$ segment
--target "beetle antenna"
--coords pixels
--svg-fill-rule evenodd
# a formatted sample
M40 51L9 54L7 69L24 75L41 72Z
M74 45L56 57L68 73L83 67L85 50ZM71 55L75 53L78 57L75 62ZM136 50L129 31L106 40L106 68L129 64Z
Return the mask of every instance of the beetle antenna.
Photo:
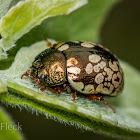
M105 105L115 113L115 111L113 107L103 98L102 97L103 100L102 101L104 104Z

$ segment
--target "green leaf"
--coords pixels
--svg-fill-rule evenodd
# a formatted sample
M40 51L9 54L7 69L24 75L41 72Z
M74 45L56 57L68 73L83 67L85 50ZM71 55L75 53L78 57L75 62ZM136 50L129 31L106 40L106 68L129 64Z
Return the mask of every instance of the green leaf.
M0 109L0 140L23 140L23 136L21 135L19 131L12 129L11 128L12 127L9 127L10 129L8 129L8 125L9 126L13 126L14 125L11 119L5 111L1 108Z
M1 42L2 48L6 51L10 49L18 39L28 32L34 27L37 25L38 25L45 19L52 16L60 15L64 14L68 14L71 12L87 3L87 0L46 0L40 0L42 1L36 0L26 0L28 1L24 1L20 2L15 6L11 8L5 16L1 19L0 26L0 30L2 38Z
M8 0L10 1L4 0L0 0L0 20L2 16L4 16L7 11L8 11L10 3L14 0Z
M0 71L0 78L6 81L10 94L2 94L0 97L1 101L7 102L16 106L22 106L28 109L32 107L39 113L48 114L70 122L73 123L81 128L86 128L98 133L103 133L115 136L132 137L140 137L140 116L139 118L140 113L139 108L140 108L139 97L139 92L140 88L139 86L140 80L140 76L139 72L130 66L126 63L121 61L121 65L123 69L125 78L125 86L122 94L117 97L107 99L110 103L115 109L117 113L114 113L100 103L93 102L87 99L81 95L79 95L77 100L72 101L70 94L64 92L59 95L49 92L51 91L40 92L38 87L34 87L34 84L32 83L30 78L26 78L22 79L20 78L23 73L28 70L35 56L43 50L47 48L45 40L35 44L30 47L25 47L20 49L15 58L15 61L9 69ZM56 41L51 40L53 44Z
M44 21L36 30L44 29L45 30L44 33L48 38L52 38L56 40L62 41L75 40L83 40L96 42L99 41L99 36L101 28L104 22L106 17L113 6L119 0L88 0L88 4L76 11L67 16L63 16L54 18L49 18L49 19Z
M0 46L0 60L8 58L7 57L7 53L3 51L3 50ZM1 41L0 43L1 45Z
M18 40L17 44L18 48L20 46L24 46L28 45L29 46L34 43L38 41L43 40L47 38L52 38L59 41L65 41L80 40L91 41L95 42L99 41L99 36L101 28L109 12L112 8L115 3L119 1L117 0L101 0L103 1L97 0L88 0L88 4L87 4L79 9L70 14L66 16L62 16L52 17L45 20L38 26L37 27L32 29L29 33L25 34L22 38Z
M8 92L7 91L7 84L5 83L0 79L0 93Z
M2 16L3 17L9 9L19 1L20 0L0 0L0 20Z
M0 19L4 16L9 9L16 4L19 0L13 0L15 1L11 0L0 0ZM0 48L0 60L8 58L7 57L6 51L5 53L1 47ZM2 46L1 43L0 46Z

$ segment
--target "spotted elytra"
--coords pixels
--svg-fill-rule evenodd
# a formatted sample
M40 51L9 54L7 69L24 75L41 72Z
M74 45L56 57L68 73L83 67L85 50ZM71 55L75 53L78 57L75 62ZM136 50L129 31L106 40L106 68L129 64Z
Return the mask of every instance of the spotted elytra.
M81 41L73 41L71 42L63 42L52 45L48 42L50 49L47 49L37 55L30 69L24 73L21 77L25 76L29 76L35 82L35 86L40 85L40 84L45 86L39 89L43 91L47 89L55 93L59 94L62 90L66 89L70 93L72 93L73 100L77 99L76 92L82 93L86 97L92 100L101 101L108 107L114 111L114 109L110 106L106 100L104 100L104 96L117 96L122 91L124 82L122 69L118 61L117 57L112 54L109 50L100 45L91 42Z

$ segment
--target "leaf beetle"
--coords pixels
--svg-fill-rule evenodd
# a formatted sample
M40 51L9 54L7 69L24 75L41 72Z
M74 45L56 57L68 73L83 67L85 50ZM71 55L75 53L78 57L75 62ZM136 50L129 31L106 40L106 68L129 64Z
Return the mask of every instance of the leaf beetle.
M66 89L70 93L72 93L73 100L77 99L76 92L80 92L86 97L92 100L98 101L102 101L105 105L114 111L114 110L109 104L103 97L106 96L117 96L123 89L124 81L123 72L121 67L116 56L111 53L108 49L98 44L92 42L82 41L72 41L70 42L62 42L55 44L49 49L45 50L36 56L34 61L31 66L30 70L26 71L21 77L25 76L29 76L35 82L35 86L40 85L40 84L45 86L39 89L43 91L47 89L55 93L61 93L62 90ZM51 43L47 43L51 46Z

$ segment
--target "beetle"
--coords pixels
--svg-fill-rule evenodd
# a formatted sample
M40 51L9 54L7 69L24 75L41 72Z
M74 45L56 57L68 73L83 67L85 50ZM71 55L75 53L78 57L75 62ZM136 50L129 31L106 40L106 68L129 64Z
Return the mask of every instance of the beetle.
M102 101L105 105L114 111L114 110L104 98L104 96L116 96L120 94L123 89L124 81L123 72L121 67L116 56L112 54L109 50L101 45L92 42L82 41L70 41L68 42L62 42L55 44L51 47L49 41L50 48L45 50L36 56L32 64L31 68L22 75L21 78L29 76L35 83L34 87L41 84L45 86L40 89L42 92L47 89L57 94L60 94L62 90L66 89L70 93L72 93L73 100L77 99L76 92L82 93L86 97L92 100L98 101Z

